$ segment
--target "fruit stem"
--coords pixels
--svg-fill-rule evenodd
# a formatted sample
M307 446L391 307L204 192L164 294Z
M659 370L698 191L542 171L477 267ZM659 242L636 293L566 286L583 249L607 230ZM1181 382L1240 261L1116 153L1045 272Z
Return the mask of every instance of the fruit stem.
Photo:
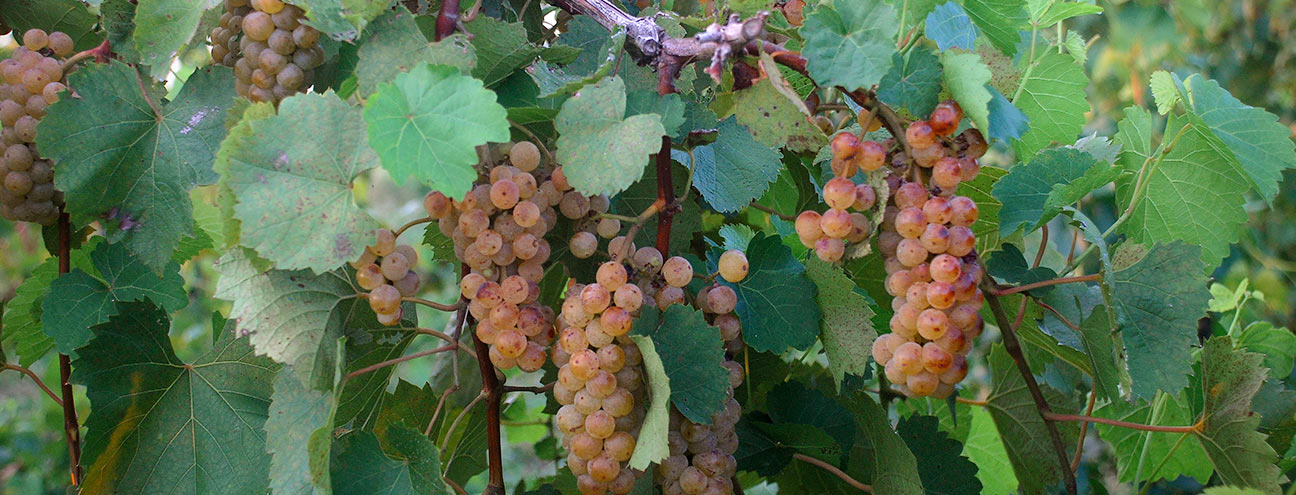
M41 378L29 369L21 366L10 364L4 364L0 371L7 370L11 370L19 372L34 380L37 386L43 390L47 395L59 405L62 406L64 402L40 379Z
M433 222L433 218L429 217L424 217L417 219L413 220L403 225L393 232L394 238L398 238L407 230L413 227L425 223Z
M377 370L422 357L443 352L457 350L459 347L458 343L453 343L437 348L423 351L377 363L373 365L348 373L345 378L350 379Z
M466 305L462 301L451 304L444 304L417 297L410 296L401 298L401 302L410 302L446 312L456 311Z
M991 289L989 292L997 296L1004 296L1032 290L1038 288L1069 283L1101 281L1101 274L1091 274L1089 275L1056 278L1002 289Z
M856 480L837 467L825 461L800 453L794 453L793 458L816 466L836 476L843 481L853 487L865 492L872 493L873 491L872 487Z

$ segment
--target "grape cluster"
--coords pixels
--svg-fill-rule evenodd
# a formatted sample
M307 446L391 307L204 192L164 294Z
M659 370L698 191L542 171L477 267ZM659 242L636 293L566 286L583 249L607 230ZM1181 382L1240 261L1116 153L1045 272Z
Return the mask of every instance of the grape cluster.
M539 370L546 358L546 349L554 337L553 310L538 303L539 285L552 250L544 237L558 222L556 207L569 195L577 195L562 177L560 171L541 168L538 148L531 142L520 142L509 147L508 162L492 166L479 183L461 200L452 200L435 191L427 195L423 204L430 217L437 220L440 231L454 241L455 255L471 269L460 281L461 294L468 302L468 311L477 322L475 331L478 338L489 346L489 360L501 370L518 367L527 372Z
M732 481L737 465L734 455L739 445L735 427L741 415L741 407L734 397L734 391L743 381L745 374L743 367L735 361L726 359L722 364L729 372L729 388L723 410L712 416L710 424L698 424L691 421L672 408L668 436L670 456L658 465L658 482L662 487L664 495L727 495L733 493ZM741 324L734 312L737 302L737 295L729 286L715 284L702 288L694 299L694 305L704 312L712 325L720 330L728 356L732 356L742 350ZM750 266L744 252L730 249L720 256L718 266L720 277L732 283L740 282L746 278Z
M877 194L873 187L867 183L856 184L852 178L860 171L871 172L882 168L886 158L885 147L876 141L861 141L858 135L848 132L841 132L831 140L833 178L823 185L822 196L829 209L822 213L812 210L802 211L795 220L795 229L802 244L813 250L820 259L829 262L834 262L842 258L848 246L867 242L873 231L873 225L863 213L873 208L877 201Z
M632 456L643 418L642 356L637 346L627 335L633 325L633 317L648 299L643 289L629 280L630 274L624 265L614 260L601 264L596 275L596 282L588 285L574 284L569 287L559 317L559 345L553 349L553 362L559 367L558 378L553 390L554 397L561 406L556 415L556 423L563 437L563 445L568 451L568 467L576 477L581 495L626 494L632 490L636 479L644 473L627 468L624 464Z
M394 233L387 229L377 229L377 241L374 245L366 247L360 259L352 262L352 267L356 269L357 284L363 289L369 291L368 300L380 323L389 326L396 325L402 317L401 301L402 297L411 297L417 294L420 284L420 278L412 268L416 266L418 259L417 252L409 245L397 245Z
M236 77L236 90L238 94L256 102L270 102L274 103L311 87L314 79L314 69L324 62L324 51L318 43L319 31L303 23L305 14L301 8L286 4L281 0L225 0L226 10L219 19L219 26L211 31L212 57L215 63L233 67Z
M74 49L74 41L62 32L47 33L38 29L31 29L22 35L23 46L18 47L9 59L0 62L0 128L0 178L3 182L0 192L0 215L13 221L27 221L48 225L56 221L63 201L62 193L56 190L53 181L53 162L38 155L35 143L37 125L45 113L47 106L57 101L65 89L62 63L59 59L70 55Z
M874 359L885 366L886 377L907 395L947 397L967 374L966 354L971 350L972 340L982 332L983 322L979 312L985 298L978 286L985 274L974 249L975 238L970 228L977 218L978 208L973 199L953 194L959 183L974 178L979 170L977 160L985 151L985 142L973 128L955 139L948 139L963 116L956 103L946 101L939 105L927 121L916 121L909 126L904 136L912 148L912 159L899 152L892 162L898 165L918 165L911 176L929 180L929 185L892 176L887 185L893 186L878 241L888 275L885 284L895 313L890 322L890 333L876 339L872 351Z

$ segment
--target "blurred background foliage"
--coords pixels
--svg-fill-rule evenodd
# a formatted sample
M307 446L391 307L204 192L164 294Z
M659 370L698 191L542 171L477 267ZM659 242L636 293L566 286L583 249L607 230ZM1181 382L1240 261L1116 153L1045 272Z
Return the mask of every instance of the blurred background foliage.
M1086 134L1113 135L1122 108L1130 105L1153 106L1147 76L1162 69L1184 75L1199 72L1214 79L1245 103L1267 109L1296 131L1296 0L1156 0L1102 1L1104 15L1080 17L1066 28L1082 33L1089 46L1087 65L1091 111ZM1235 315L1240 328L1260 321L1291 329L1296 319L1296 179L1290 170L1271 206L1254 197L1249 233L1213 275L1220 295L1242 288L1246 302L1237 308L1213 314L1214 325L1205 325L1203 330L1224 333ZM0 374L0 495L64 493L68 484L66 448L63 443L61 410L28 380L13 372ZM516 448L505 448L509 484L554 473L555 465L538 459L550 456L556 445L544 419L542 397L534 396L506 406L506 441ZM228 303L213 298L215 253L206 252L182 266L191 304L174 316L172 342L181 358L195 356L210 347L213 313L228 314ZM0 221L0 304L9 300L24 279L47 255L40 229ZM373 215L394 227L421 215L422 189L397 186L380 170L357 185L358 196ZM447 303L454 298L453 266L436 264L428 247L419 245L425 297ZM1086 449L1087 493L1108 493L1103 479L1113 475L1093 466L1112 466L1111 451L1096 446ZM433 359L412 362L399 368L399 377L420 385L451 364ZM172 78L188 73L208 56L195 49L179 55ZM1189 479L1152 486L1150 493L1196 493L1201 487ZM57 361L47 358L31 368L54 388L58 382ZM420 314L421 327L444 327L446 314L429 311ZM1097 198L1091 217L1108 224L1115 216L1100 209L1108 202ZM0 37L0 59L17 47L10 36ZM1056 239L1052 246L1063 254L1071 249L1071 239ZM417 352L437 343L429 340L409 349ZM82 390L78 389L78 404L87 404ZM503 0L485 0L488 9Z

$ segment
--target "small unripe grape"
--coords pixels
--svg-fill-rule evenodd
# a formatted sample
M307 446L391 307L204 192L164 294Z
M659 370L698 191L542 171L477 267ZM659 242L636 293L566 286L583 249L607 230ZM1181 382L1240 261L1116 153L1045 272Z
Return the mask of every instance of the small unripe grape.
M616 290L613 296L614 303L619 307L629 312L633 312L639 309L643 302L643 294L641 289L635 284L625 284Z
M929 117L928 121L933 132L938 135L945 136L951 135L957 128L963 116L962 110L958 103L952 100L945 100L937 105Z
M947 316L944 312L934 308L930 308L922 311L917 318L916 327L918 334L927 340L935 341L941 338L949 329L949 321Z
M400 304L401 296L399 292L394 286L386 284L382 284L370 291L369 298L369 305L374 312L380 314L388 314L396 312L399 308Z
M721 255L718 262L718 268L721 277L730 282L735 283L742 281L747 276L749 269L749 264L744 252L737 250L728 250Z
M951 307L956 300L954 291L951 284L944 282L935 281L928 284L927 291L927 299L929 303L933 308L944 309Z
M850 234L851 226L850 214L847 210L834 208L822 213L819 224L821 230L829 237L836 239L841 239Z
M596 280L609 291L614 291L618 289L627 282L628 275L624 266L617 262L610 261L601 264L596 274Z
M914 182L906 182L898 188L893 196L894 202L897 208L905 208L914 207L921 208L928 199L929 195L927 191L921 184Z
M723 285L719 285L711 288L707 293L707 303L712 313L723 314L732 312L736 307L738 301L736 293L732 288Z
M950 235L949 247L947 249L947 253L954 256L959 257L965 256L971 252L975 246L975 238L973 233L968 227L962 226L956 226L949 229Z
M599 320L602 328L607 334L616 337L628 333L633 324L633 319L627 311L619 307L613 306L604 311Z
M896 252L896 256L903 266L910 267L916 266L922 263L926 260L928 253L919 240L915 239L904 239L897 245Z
M906 384L911 393L916 396L928 396L934 393L939 383L939 379L936 375L924 370L910 375L907 379Z
M569 248L573 255L581 259L590 258L598 248L598 241L594 234L582 231L574 234L569 242Z
M509 153L509 160L512 165L523 171L530 172L538 167L541 157L538 147L534 143L527 141L521 141L513 145Z
M687 285L691 281L693 274L693 269L690 263L686 259L676 256L668 259L663 263L661 273L667 284L673 287L681 288Z
M615 418L610 414L603 410L599 410L587 415L585 422L585 428L587 433L596 438L603 439L609 438L615 430Z
M876 203L876 192L872 186L868 184L859 184L855 186L855 202L849 207L858 211L863 211L871 209Z
M905 138L912 148L927 148L935 145L935 134L929 123L925 121L913 121L907 128L905 132Z
M956 196L950 200L951 213L951 223L957 226L962 226L969 227L976 221L978 214L978 209L974 201L969 198L962 196Z
M935 223L930 223L925 228L919 239L925 249L931 253L942 253L946 251L949 244L950 234L948 229L943 225Z
M580 297L582 308L586 313L593 314L598 314L602 312L607 308L611 301L611 295L605 287L598 283L594 283L586 286L580 293Z
M879 169L884 164L886 156L885 148L879 143L875 141L865 141L861 143L859 153L857 153L855 161L859 168L867 172L871 172Z
M941 254L932 259L930 263L930 272L934 281L952 283L960 276L962 267L961 262L956 258L947 254Z
M905 342L896 348L889 363L894 363L898 366L900 370L906 374L911 374L916 373L922 370L923 363L922 358L922 346L913 342Z
M843 161L848 161L854 157L860 150L861 143L858 136L850 132L841 132L833 137L830 144L832 156L834 162ZM844 176L839 173L839 177Z
M841 259L845 251L845 246L843 240L836 238L825 237L815 241L814 247L816 255L822 260L828 262L835 262Z
M894 297L899 297L905 294L910 285L914 282L913 278L910 272L906 270L900 270L889 274L885 281L885 287L888 293Z
M959 164L959 160L951 157L945 157L937 161L932 170L932 183L944 190L951 191L955 189L962 179L962 172Z
M500 354L512 359L520 357L527 348L527 338L517 330L512 329L500 330L496 338L495 347L499 349Z
M799 214L795 221L795 229L800 239L804 243L813 243L822 237L824 233L820 226L821 216L818 212L807 210Z

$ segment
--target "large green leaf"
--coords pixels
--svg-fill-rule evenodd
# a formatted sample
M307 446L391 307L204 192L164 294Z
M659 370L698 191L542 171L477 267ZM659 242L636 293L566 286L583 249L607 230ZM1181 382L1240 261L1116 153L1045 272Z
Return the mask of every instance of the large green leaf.
M314 390L301 382L290 367L284 367L274 379L274 389L265 426L266 451L272 456L269 470L270 488L274 494L308 494L328 490L331 485L328 466L333 430L334 395L329 391Z
M44 332L42 322L43 310L42 306L44 299L48 296L50 284L58 277L58 257L50 257L36 267L26 279L15 289L13 297L3 305L3 341L15 346L21 366L28 367L54 348L55 342ZM88 272L95 271L87 255L97 244L99 238L95 238L85 244L79 249L71 250L71 267Z
M369 143L382 159L382 163L399 185L412 175L425 184L454 198L461 198L472 186L477 174L473 167L479 161L474 148L488 142L507 142L510 138L507 111L496 102L495 94L483 87L481 81L461 74L457 69L446 66L423 65L396 76L391 83L383 84L367 101L364 111L364 120L368 123Z
M206 7L210 2L203 0L140 0L136 8L135 23L133 33L134 47L140 58L141 63L149 66L151 76L159 79L165 77L171 69L171 64L177 53L195 34Z
M1281 472L1274 463L1278 458L1276 452L1265 441L1265 435L1255 430L1262 418L1252 412L1252 400L1267 375L1261 355L1233 349L1232 341L1227 337L1216 337L1207 341L1202 352L1203 427L1198 434L1216 472L1224 483L1258 489L1269 495L1281 494L1279 483Z
M855 418L857 431L849 457L848 473L860 480L870 482L876 493L897 494L917 494L924 493L915 455L891 427L886 411L865 394L857 394L846 403ZM820 477L827 477L820 473Z
M878 0L840 0L817 7L805 20L800 32L805 41L803 51L808 61L807 68L811 76L822 86L841 86L847 90L866 89L878 83L891 67L893 54L896 50L894 38L899 26L893 6Z
M1258 321L1250 324L1237 335L1237 345L1250 351L1263 354L1265 358L1264 365L1270 369L1270 376L1279 379L1283 379L1290 375L1296 362L1296 335L1286 328L1276 327L1270 322Z
M1019 159L1025 159L1053 143L1069 144L1074 142L1083 129L1090 106L1086 99L1086 88L1089 82L1083 67L1070 56L1050 51L1035 62L1035 66L1021 83L1021 91L1012 103L1029 118L1029 130L1012 144Z
M1181 240L1202 247L1201 257L1207 266L1214 266L1228 253L1229 245L1238 239L1246 225L1245 194L1250 185L1240 166L1226 146L1200 119L1190 114L1172 115L1169 119L1161 146L1153 156L1150 143L1151 119L1145 110L1131 108L1126 110L1127 118L1120 123L1117 137L1124 147L1119 164L1136 174L1152 156L1143 181L1146 194L1135 207L1121 231L1135 241L1148 243ZM1118 204L1123 211L1130 203L1136 180L1133 175L1117 182ZM1163 152L1173 142L1173 148Z
M969 16L990 42L1006 55L1011 56L1015 54L1017 45L1020 41L1019 31L1025 28L1028 19L1023 0L964 0L963 5Z
M896 432L905 442L917 460L919 474L926 494L937 495L971 493L981 493L982 484L977 478L977 466L966 457L962 455L963 445L939 429L937 418L930 416L915 415L901 419L897 425Z
M693 184L712 207L719 212L737 212L762 195L776 178L781 168L780 153L756 142L746 128L731 117L720 122L716 142L695 148L692 152L694 169Z
M332 492L337 495L411 495L416 494L449 495L453 494L442 478L437 446L420 432L403 425L395 425L387 430L387 444L392 447L391 457L383 451L376 436L370 431L353 431L335 439L330 467L333 483Z
M318 353L326 337L331 315L342 296L352 296L357 293L344 273L328 272L318 275L305 271L258 270L246 256L237 249L226 254L215 266L220 276L214 297L233 302L229 317L236 322L238 335L247 337L258 354L265 355L277 362L291 365L301 382L311 385Z
M644 307L634 326L634 334L646 336L652 339L655 351L663 366L663 370L669 381L671 402L679 412L694 423L709 424L713 415L723 410L729 388L728 371L720 365L724 359L723 343L718 329L708 324L700 311L683 305L672 305L661 313L650 307Z
M972 411L968 420L971 424L969 434L964 444L964 454L975 463L978 469L977 476L983 487L982 495L1003 495L1016 494L1018 483L1006 450L990 414L986 409L977 408Z
M816 300L823 315L820 335L828 360L828 367L839 389L846 374L863 377L868 373L872 346L878 334L872 325L873 310L866 297L857 292L855 284L840 267L822 261L812 256L805 265L806 276L817 286Z
M92 412L87 419L82 464L87 467L81 494L222 494L239 495L266 492L269 461L262 429L267 417L277 364L255 356L251 348L231 331L224 331L212 350L188 364L176 356L168 337L170 323L164 311L148 303L126 303L118 315L93 329L95 337L73 363L72 382L86 386Z
M747 127L757 142L772 148L786 147L796 151L817 151L827 142L827 138L821 130L814 126L798 108L797 104L782 93L770 81L762 80L751 87L735 93L733 100L733 112L739 123Z
M602 48L593 52L600 55L598 64L586 72L572 67L552 67L544 61L539 61L532 65L527 71L540 89L540 96L544 98L567 95L576 92L586 85L596 83L611 72L620 60L626 36L624 30L616 28L609 38L604 30Z
M1290 137L1291 131L1271 114L1262 109L1243 104L1213 81L1195 73L1184 81L1187 92L1184 97L1191 103L1191 111L1200 117L1220 140L1231 150L1258 193L1267 201L1271 201L1278 191L1278 185L1284 170L1296 167L1296 150Z
M235 195L234 217L242 223L241 242L283 270L308 269L315 273L323 273L359 257L365 245L371 243L376 222L353 201L351 182L356 175L377 165L378 159L364 139L365 127L358 110L331 93L323 94L302 94L282 100L277 116L249 121L249 134L233 134L222 146L220 153L227 184Z
M1053 148L1041 152L1033 157L1029 163L1016 166L993 187L992 193L1004 206L999 213L999 232L1002 237L1011 235L1024 225L1028 233L1048 221L1061 212L1061 207L1072 204L1095 189L1112 181L1121 173L1121 169L1111 167L1105 163L1099 163L1089 154L1073 148Z
M542 52L542 48L535 46L528 41L525 28L522 22L509 23L486 15L480 15L465 25L466 30L472 37L472 42L477 58L477 64L472 71L472 75L484 82L487 87L494 86L510 76L516 69L527 66Z
M358 58L355 70L358 96L366 97L377 90L380 84L390 81L397 75L426 63L446 65L457 67L466 73L475 65L476 57L472 46L463 35L455 35L431 44L414 21L414 16L401 5L388 11L368 25L356 54Z
M971 422L972 406L964 402L959 401L952 404L946 400L929 397L911 398L893 403L898 417L916 416L929 416L937 418L939 427L952 439L961 443L966 442L971 431Z
M941 64L944 69L943 76L946 89L977 128L985 131L989 131L989 106L992 96L989 85L993 73L976 52L945 51L941 53Z
M1116 255L1137 260L1110 275L1113 305L1121 325L1122 336L1126 346L1128 365L1133 381L1131 390L1135 396L1149 398L1158 390L1179 390L1187 386L1187 376L1190 372L1192 347L1197 344L1197 320L1204 315L1210 295L1197 247L1177 242L1145 250L1138 246L1125 246Z
M877 93L879 100L897 109L905 109L917 116L928 116L938 103L942 79L942 70L939 59L934 53L922 47L915 47L906 56L896 53L893 57L891 69L880 81Z
M188 296L183 288L184 282L179 273L179 265L171 261L161 276L153 272L119 244L100 243L90 255L95 274L78 268L53 280L42 304L42 320L44 332L51 337L61 353L72 354L92 338L91 327L106 322L118 312L120 302L150 300L169 312L180 309L188 303Z
M165 267L182 236L192 236L194 224L188 190L197 185L214 183L217 177L211 168L218 144L225 135L224 116L234 97L232 71L215 66L194 71L173 101L164 102L164 87L146 81L126 64L115 62L84 67L69 76L69 83L81 98L63 98L49 108L39 127L37 142L43 154L60 164L54 184L66 194L67 209L76 225L99 221L110 242L123 242L145 265L159 272ZM150 105L158 107L160 114L155 114Z
M626 103L625 85L621 78L613 76L598 83L586 86L564 102L554 124L559 135L555 157L572 186L581 193L611 195L625 190L640 178L650 155L660 150L665 130L657 114L641 114L624 118Z
M988 360L993 382L993 388L986 400L988 409L996 427L1023 494L1044 494L1048 486L1062 479L1062 473L1047 427L1028 390L1024 380L1013 361L1002 345L995 345L991 350ZM1075 445L1076 429L1074 423L1056 423L1062 435L1063 444L1069 446ZM1065 411L1065 405L1046 395L1052 406Z
M1208 480L1213 472L1213 468L1199 439L1194 435L1185 433L1149 432L1100 424L1095 424L1100 437L1114 448L1118 479L1123 483L1162 480L1173 480L1181 476L1188 476L1198 480ZM1094 412L1095 416L1134 423L1163 426L1184 426L1192 424L1195 419L1187 406L1169 395L1161 395L1155 403L1144 402L1134 405L1118 400L1103 406ZM1160 469L1154 472L1152 467L1161 465ZM1140 461L1144 464L1140 471Z
M734 288L738 296L737 314L742 322L744 342L755 351L781 353L791 348L806 349L813 345L819 333L820 310L814 300L815 286L805 275L805 268L782 243L779 237L759 233L748 245L747 255L750 269L748 277L738 284L723 282Z

